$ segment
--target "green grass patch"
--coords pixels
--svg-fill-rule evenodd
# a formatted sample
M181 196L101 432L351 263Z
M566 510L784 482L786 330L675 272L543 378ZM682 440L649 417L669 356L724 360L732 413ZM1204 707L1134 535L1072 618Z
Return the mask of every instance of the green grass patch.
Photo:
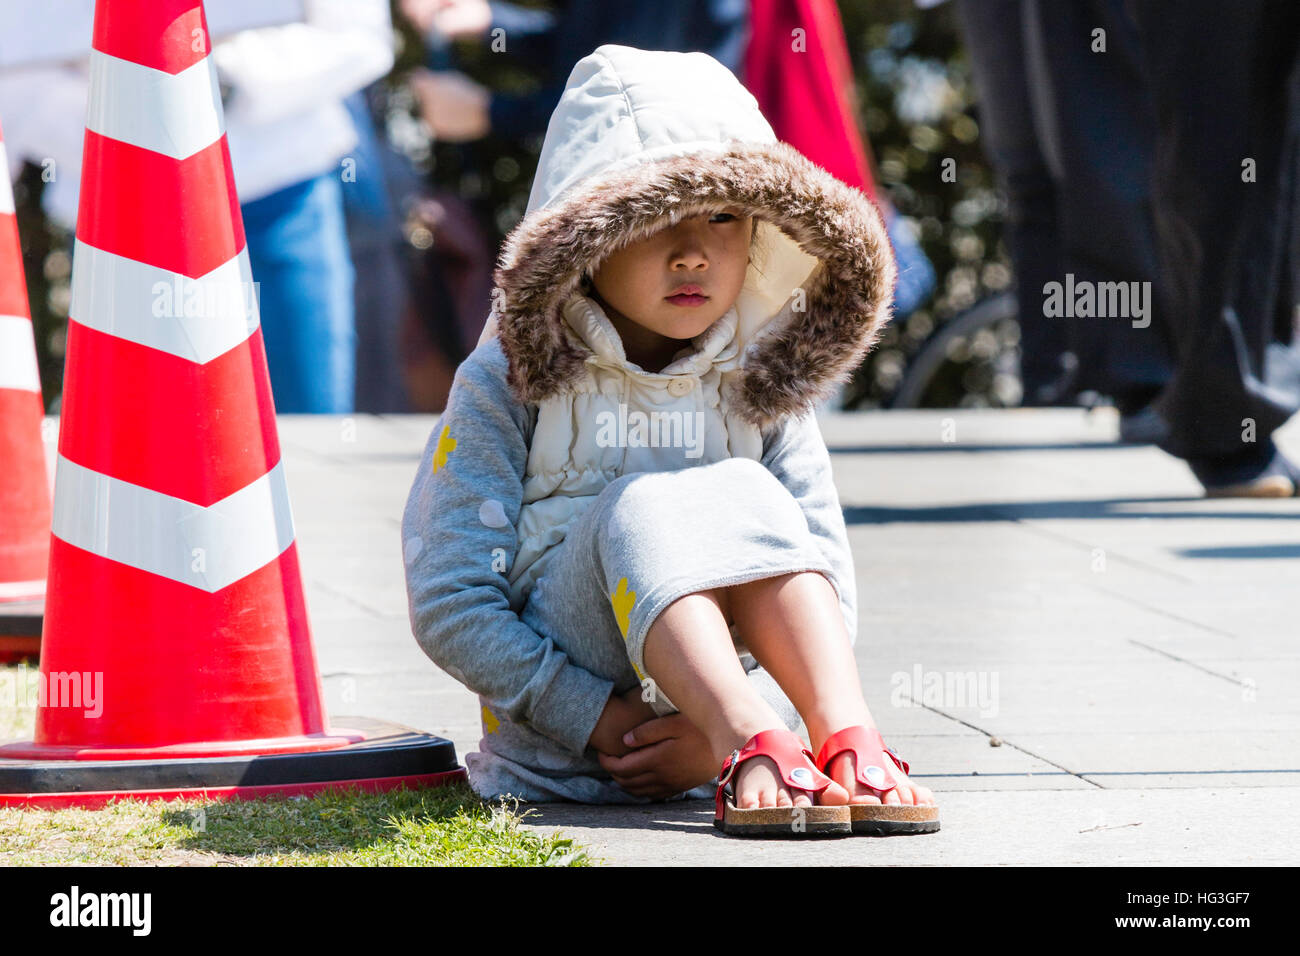
M241 801L181 800L168 802L118 801L101 810L35 810L0 808L0 865L95 864L99 865L452 866L585 866L593 863L584 849L562 834L536 833L521 824L528 811L504 800L494 804L479 799L466 784L374 794L332 790L316 796Z
M465 783L442 787L373 793L332 790L315 796L236 801L198 799L157 802L124 799L99 810L31 810L0 807L0 865L165 865L310 866L333 865L388 866L429 865L507 866L592 866L587 850L561 834L538 833L522 825L529 811L513 801L484 802ZM0 740L31 737L35 713L24 695L23 681L34 682L36 667L0 667Z
M30 738L34 731L35 713L39 672L36 661L26 664L6 665L0 666L0 741L14 739Z

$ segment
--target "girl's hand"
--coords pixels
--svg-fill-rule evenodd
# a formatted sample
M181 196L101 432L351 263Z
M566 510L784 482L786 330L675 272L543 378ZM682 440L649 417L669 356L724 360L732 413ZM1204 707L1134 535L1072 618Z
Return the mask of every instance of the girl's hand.
M633 720L629 727L623 729L625 733L646 722L654 719L659 716L651 704L645 699L646 693L642 686L638 685L621 695L629 706L629 713Z
M639 685L622 694L611 694L587 744L604 755L626 755L631 748L623 741L624 734L656 716L652 706L641 699L642 689Z
M720 769L705 735L681 713L648 720L629 731L623 743L632 748L624 757L602 752L597 756L601 765L625 791L631 794L656 799L663 799L710 782Z

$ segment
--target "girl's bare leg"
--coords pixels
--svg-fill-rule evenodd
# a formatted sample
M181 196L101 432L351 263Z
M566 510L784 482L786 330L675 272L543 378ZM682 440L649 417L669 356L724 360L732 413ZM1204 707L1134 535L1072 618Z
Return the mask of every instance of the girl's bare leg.
M862 694L855 661L836 593L827 578L818 572L798 572L748 582L723 589L718 599L725 618L738 624L741 637L757 661L771 674L801 714L807 727L814 754L831 734L851 725L875 726ZM847 789L855 803L880 803L880 799L855 779L854 755L849 751L832 760L828 776ZM889 768L900 782L898 787L886 794L885 803L933 804L933 794L927 787L912 783L893 765Z
M648 631L644 648L645 670L681 712L708 737L719 768L728 755L761 730L786 729L781 719L752 687L737 655L719 599L720 589L689 594L672 603L656 619ZM733 779L737 807L809 806L813 803L808 792L785 786L772 759L760 757L745 761ZM821 794L820 804L845 804L849 792L834 784Z

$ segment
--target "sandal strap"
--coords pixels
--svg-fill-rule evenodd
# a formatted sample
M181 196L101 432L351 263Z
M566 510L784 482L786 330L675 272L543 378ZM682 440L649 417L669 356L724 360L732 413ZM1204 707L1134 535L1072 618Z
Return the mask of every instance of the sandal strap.
M739 764L753 757L766 756L775 762L782 777L789 787L818 794L834 781L820 771L812 753L794 732L787 730L770 730L757 733L747 741L743 747L732 752L724 762L719 775L716 796L716 817L722 820L724 813L724 796Z
M883 755L888 754L893 763L906 775L909 771L909 764L901 759L893 750L885 745L878 729L857 725L842 729L829 737L822 746L816 758L817 766L824 771L836 756L851 749L854 753L857 778L859 782L881 794L896 788L898 782Z

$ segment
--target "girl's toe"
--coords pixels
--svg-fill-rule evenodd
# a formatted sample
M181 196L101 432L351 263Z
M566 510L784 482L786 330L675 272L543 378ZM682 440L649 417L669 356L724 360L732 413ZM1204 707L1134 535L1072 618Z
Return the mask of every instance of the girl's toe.
M849 792L842 786L836 782L832 782L820 793L819 803L822 805L845 805L849 802L850 796Z

